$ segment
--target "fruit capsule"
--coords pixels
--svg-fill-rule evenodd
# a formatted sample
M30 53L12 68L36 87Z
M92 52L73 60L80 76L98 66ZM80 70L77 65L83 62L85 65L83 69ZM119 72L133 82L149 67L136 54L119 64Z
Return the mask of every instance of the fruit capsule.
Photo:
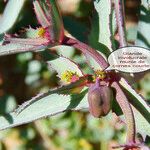
M96 83L89 88L88 96L89 110L92 115L97 118L100 118L101 116L105 116L109 113L111 109L111 105L112 101L113 93L111 88L105 85L97 85L97 83Z

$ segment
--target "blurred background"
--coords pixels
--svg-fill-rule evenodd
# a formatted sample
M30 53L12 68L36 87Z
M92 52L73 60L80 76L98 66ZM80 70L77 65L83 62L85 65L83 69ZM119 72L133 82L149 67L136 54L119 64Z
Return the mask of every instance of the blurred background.
M111 146L124 142L126 137L126 129L124 124L119 122L118 117L111 118L110 116L100 119L95 119L87 112L68 112L49 118L38 120L32 123L3 131L0 131L0 150L111 150ZM55 72L48 71L46 64L42 60L40 55L36 53L25 53L21 54L0 57L0 115L12 111L18 105L29 99L33 96L40 92L56 86L58 80ZM93 0L57 0L59 4L63 17L64 25L66 30L66 34L70 34L84 42L90 42L88 36L91 30L92 18L94 11ZM137 23L138 23L140 8L140 0L126 0L125 2L127 37L129 42L133 44L136 37ZM23 9L16 23L10 31L10 33L16 33L20 34L22 27L29 27L29 25L33 28L38 26L32 6L32 1L27 0ZM137 91L141 93L150 104L150 75L148 72L139 82L134 85ZM89 70L85 65L85 61L79 51L71 48L70 52L65 55L75 60L82 66L82 69ZM5 7L3 0L0 0L0 16L1 16ZM63 50L63 46L58 48L54 48L53 50L57 49L57 53L61 53ZM146 143L150 145L150 138L146 137Z

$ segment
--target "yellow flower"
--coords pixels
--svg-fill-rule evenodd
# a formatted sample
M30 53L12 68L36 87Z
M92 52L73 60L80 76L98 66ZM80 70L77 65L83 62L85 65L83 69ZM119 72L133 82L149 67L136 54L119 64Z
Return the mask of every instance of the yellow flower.
M79 80L79 75L75 72L69 71L71 70L66 70L63 74L62 72L61 79L61 80L68 84L69 83L75 82L75 81ZM81 92L83 88L83 86L79 87L78 87L70 90L69 92L73 94L77 94Z
M98 69L95 73L98 78L102 80L106 78L106 72L99 70Z
M38 27L38 33L37 33L39 37L44 37L45 36L45 32L46 32L44 28L40 27L39 29Z
M62 81L64 81L68 83L74 82L75 81L79 79L79 77L75 71L75 73L71 71L68 70L66 71L63 73L62 73L61 77Z

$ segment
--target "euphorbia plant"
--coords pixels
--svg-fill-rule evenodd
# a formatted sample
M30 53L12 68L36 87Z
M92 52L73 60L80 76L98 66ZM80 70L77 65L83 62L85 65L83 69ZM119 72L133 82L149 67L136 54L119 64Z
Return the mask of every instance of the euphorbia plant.
M99 52L87 45L76 39L68 37L64 34L64 29L62 19L57 6L55 0L34 0L33 3L34 8L37 19L40 25L37 29L30 28L26 29L26 34L29 38L19 38L14 35L5 35L3 44L0 47L0 55L4 55L16 53L21 52L33 51L37 51L47 49L57 45L64 45L71 46L75 48L80 50L86 58L88 64L91 68L93 70L93 74L85 74L80 68L74 61L62 56L58 56L55 60L47 61L47 64L57 72L61 82L62 86L55 89L51 89L46 93L42 93L33 98L29 101L26 102L17 108L14 112L9 114L12 118L12 122L5 122L4 117L0 118L4 124L0 128L3 129L21 124L32 121L39 118L46 116L54 115L67 110L76 110L84 108L88 108L92 116L99 118L108 114L112 109L112 101L116 100L120 107L124 115L125 120L127 128L127 137L126 144L114 147L115 148L123 147L125 150L129 149L140 148L144 147L142 143L138 143L136 140L136 128L138 123L135 122L135 117L139 114L134 113L134 110L139 112L143 117L146 121L150 123L150 108L139 94L135 92L129 84L127 80L123 77L122 73L115 71L105 71L109 65L104 57ZM124 31L124 23L123 10L122 0L116 0L112 1L112 2L108 0L112 9L113 9L113 2L115 7L115 11L118 28L119 39L120 47L126 46L126 41ZM58 110L53 110L55 103L51 106L52 110L48 111L47 109L43 110L38 110L38 115L33 113L30 117L25 119L24 116L41 107L39 101L49 101L56 96L59 99L64 99L64 104L66 99L66 103L61 109L61 103ZM70 101L72 95L76 96L78 100L79 95L85 98L81 98L76 102ZM63 64L63 67L58 67ZM88 101L88 106L86 102L83 101Z

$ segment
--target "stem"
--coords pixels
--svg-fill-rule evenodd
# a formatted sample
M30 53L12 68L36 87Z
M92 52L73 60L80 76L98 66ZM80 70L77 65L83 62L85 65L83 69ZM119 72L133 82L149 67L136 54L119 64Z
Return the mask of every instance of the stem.
M117 23L118 28L119 38L120 47L124 47L127 46L126 37L125 21L124 8L124 1L122 0L114 0L115 12Z
M127 145L133 144L137 142L135 140L136 130L134 114L132 108L125 95L121 88L117 82L113 82L112 85L116 90L116 99L122 110L125 117L127 128ZM125 23L124 6L124 1L122 0L114 0L115 12L117 24L118 28L119 38L120 47L124 47L127 46L126 34Z
M86 44L81 42L76 39L73 39L69 37L65 37L63 42L61 42L65 45L71 46L77 49L78 49L83 52L84 55L88 54L95 59L95 61L99 64L102 69L103 70L108 67L108 63L106 61L103 56L94 49L90 47Z
M131 143L135 143L135 121L133 111L130 104L127 99L125 95L117 82L113 82L112 85L113 89L114 87L116 91L116 99L122 110L126 120L127 128L127 144Z

